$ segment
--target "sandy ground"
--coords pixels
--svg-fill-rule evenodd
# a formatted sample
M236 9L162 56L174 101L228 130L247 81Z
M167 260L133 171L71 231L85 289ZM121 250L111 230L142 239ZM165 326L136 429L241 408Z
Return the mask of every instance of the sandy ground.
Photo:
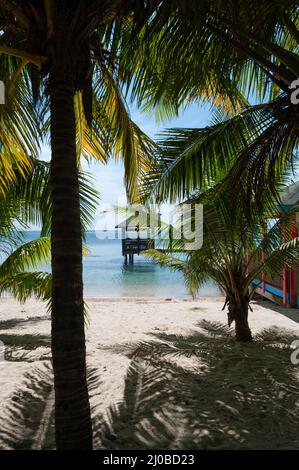
M110 449L147 448L299 448L298 436L295 430L299 423L299 409L298 366L291 365L289 345L292 340L299 337L299 311L277 307L268 302L252 303L253 311L250 315L250 326L259 341L254 345L241 347L235 344L228 329L220 325L226 323L226 314L221 311L223 299L202 298L197 300L117 299L89 299L87 303L89 308L87 326L87 357L91 403L97 447ZM10 298L1 298L0 303L0 339L3 343L0 353L3 357L0 366L0 448L53 448L53 393L50 354L50 320L45 304L32 300L23 305Z

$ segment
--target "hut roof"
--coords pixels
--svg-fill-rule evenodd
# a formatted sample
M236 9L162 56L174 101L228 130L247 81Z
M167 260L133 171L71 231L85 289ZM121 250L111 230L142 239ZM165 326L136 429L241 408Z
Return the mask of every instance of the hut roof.
M116 225L115 228L120 228L124 229L128 231L133 231L144 230L150 227L148 224L143 225L145 226L140 226L140 222L138 217L137 215L133 215Z

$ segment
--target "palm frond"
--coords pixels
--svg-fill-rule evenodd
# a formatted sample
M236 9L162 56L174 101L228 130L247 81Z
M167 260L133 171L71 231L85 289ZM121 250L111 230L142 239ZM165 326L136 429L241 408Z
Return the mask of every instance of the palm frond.
M23 244L12 252L0 266L0 278L1 278L25 271L34 268L40 264L45 264L49 262L50 258L50 239L47 237L42 237Z
M30 298L34 297L41 300L50 302L52 286L51 273L34 271L35 272L20 272L15 274L7 275L0 279L0 293L9 293L19 301L23 303Z
M158 170L146 176L144 180L144 192L145 196L154 198L159 201L175 201L187 198L199 189L206 189L223 180L221 187L234 188L236 201L243 202L244 208L253 197L257 201L268 198L268 202L274 194L277 198L276 187L286 169L290 168L297 155L298 138L292 106L289 105L286 97L281 97L268 104L253 106L233 117L225 117L211 126L203 129L173 129L165 132L159 142L162 152Z
M132 201L138 199L137 188L138 179L154 166L154 159L157 148L156 144L133 122L121 93L117 79L109 69L103 63L99 63L99 76L97 82L96 90L97 100L94 105L95 111L100 118L99 125L104 116L108 125L107 127L107 140L109 143L110 153L118 159L122 158L124 162L126 190L129 196ZM100 126L98 132L101 132Z

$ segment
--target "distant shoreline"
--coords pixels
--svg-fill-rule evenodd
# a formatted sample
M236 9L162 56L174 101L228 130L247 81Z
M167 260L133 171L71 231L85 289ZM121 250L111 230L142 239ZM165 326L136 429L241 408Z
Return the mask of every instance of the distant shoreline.
M99 297L91 296L91 297L85 295L84 299L89 302L128 302L141 301L150 302L148 301L157 302L197 302L201 301L210 302L221 302L225 300L224 296L200 296L193 298L190 296L176 296L169 297L163 296L160 297L156 296L97 296ZM0 302L5 300L9 301L13 300L18 301L12 296L0 296ZM33 297L29 301L35 301L40 302L40 300Z

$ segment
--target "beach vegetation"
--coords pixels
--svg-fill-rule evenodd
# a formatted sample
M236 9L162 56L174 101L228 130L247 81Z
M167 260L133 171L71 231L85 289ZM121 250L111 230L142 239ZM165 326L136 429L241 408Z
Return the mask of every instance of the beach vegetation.
M274 213L264 207L263 219L256 208L252 206L250 221L242 209L236 210L234 201L228 193L220 195L216 192L208 191L197 197L196 202L203 204L203 242L201 248L194 250L185 250L184 239L173 240L168 249L160 250L149 250L144 253L162 266L167 266L172 269L183 273L187 287L194 297L205 282L210 278L218 286L225 297L225 303L223 309L227 308L227 318L229 326L234 323L236 340L243 342L252 341L252 335L248 321L248 314L257 286L261 287L261 280L264 276L272 278L276 275L280 275L283 269L290 269L298 264L299 254L299 237L293 238L296 206L290 210L286 211L281 208L277 207L278 218L273 218ZM185 254L178 257L177 252Z

